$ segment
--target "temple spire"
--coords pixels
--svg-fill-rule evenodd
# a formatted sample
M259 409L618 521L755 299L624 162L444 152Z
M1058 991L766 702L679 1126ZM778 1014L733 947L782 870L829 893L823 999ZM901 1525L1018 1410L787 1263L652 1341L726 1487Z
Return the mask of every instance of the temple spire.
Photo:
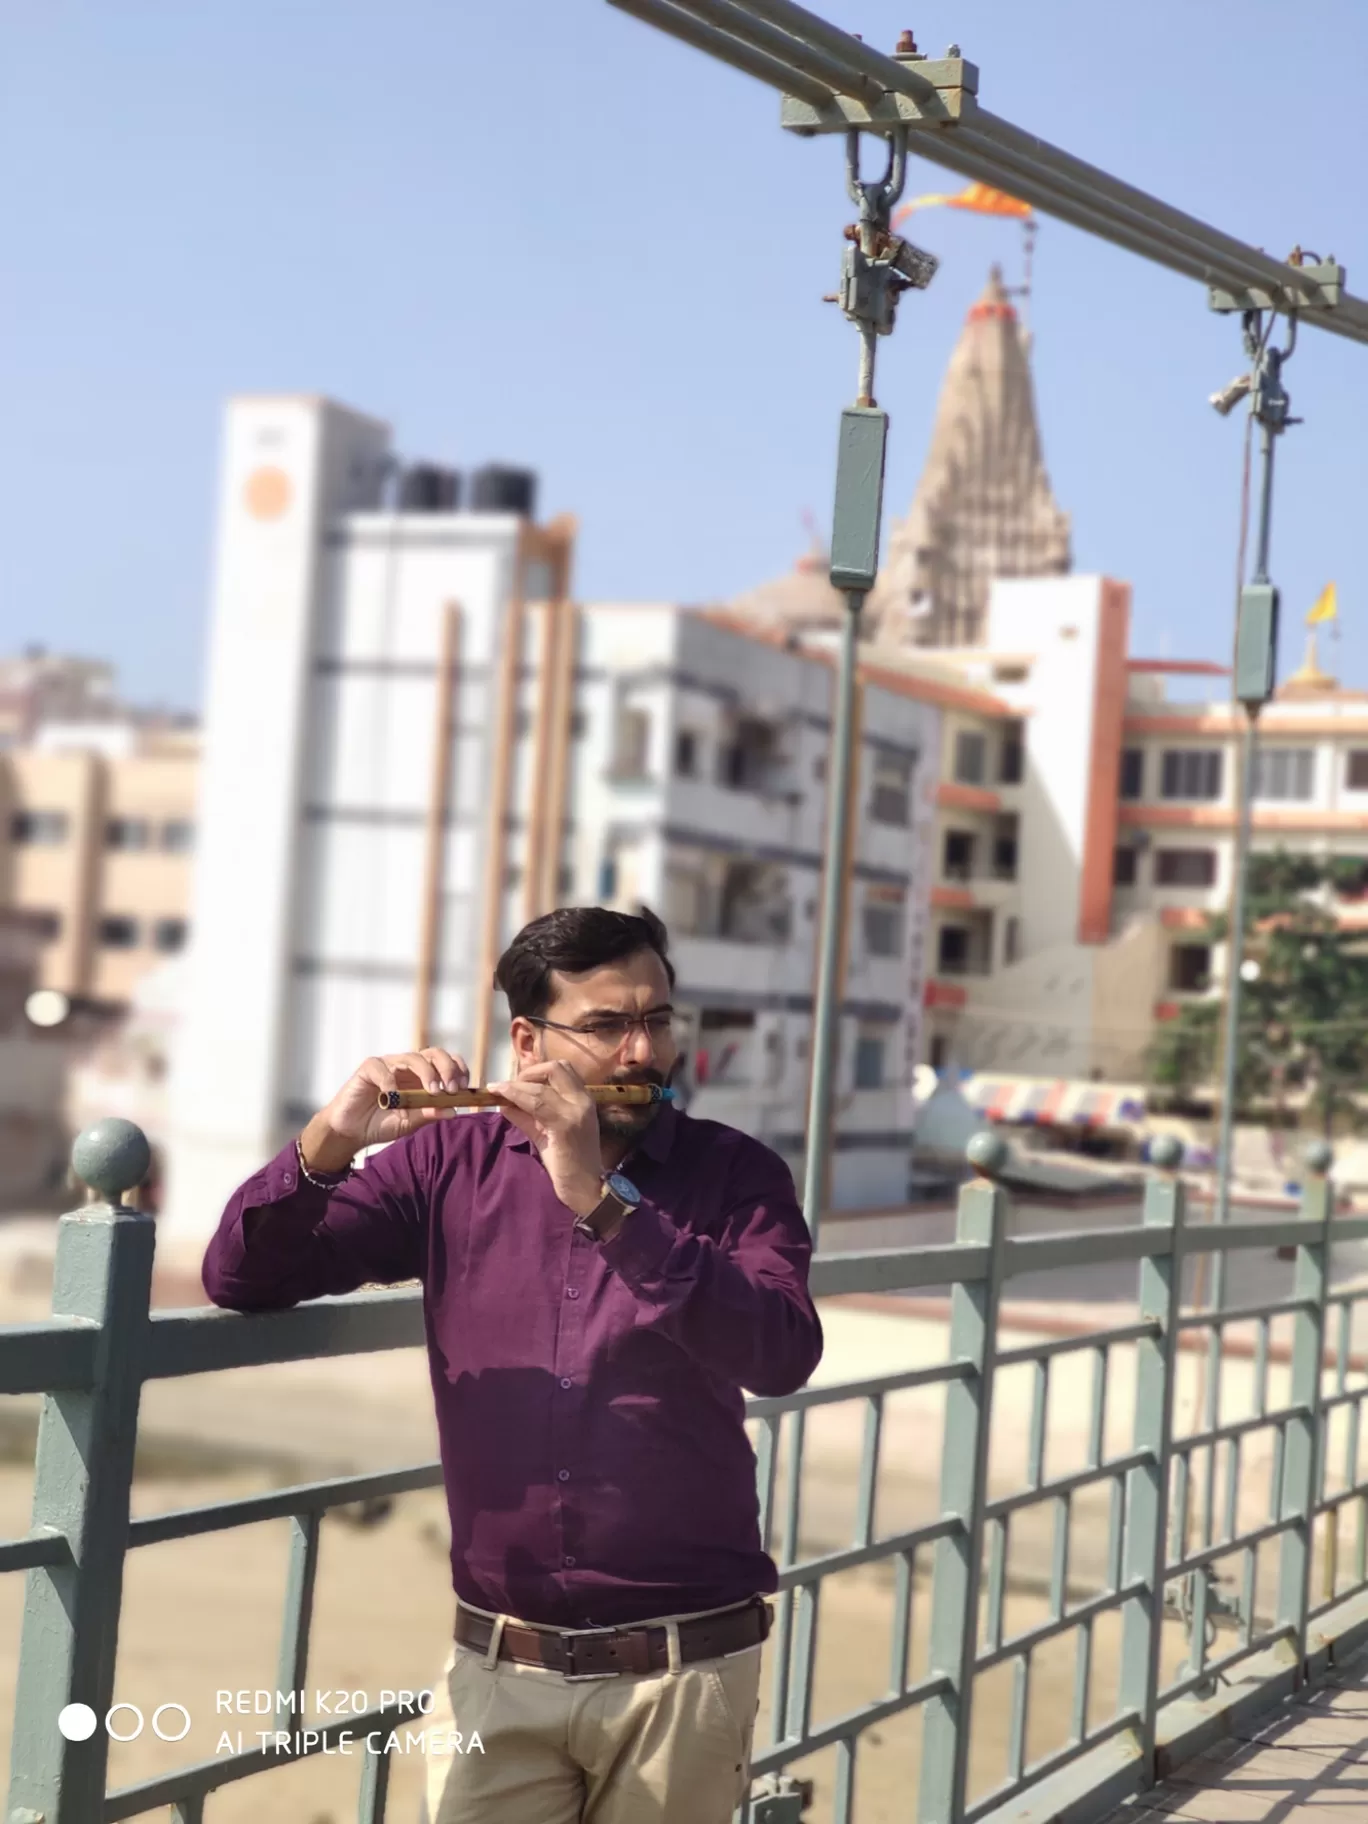
M885 563L867 606L869 635L880 644L934 646L975 645L985 638L989 588L993 577L1063 574L1071 569L1070 520L1055 502L1045 470L1026 343L999 268L994 265L985 292L970 310L943 382L927 460L908 517L893 527Z

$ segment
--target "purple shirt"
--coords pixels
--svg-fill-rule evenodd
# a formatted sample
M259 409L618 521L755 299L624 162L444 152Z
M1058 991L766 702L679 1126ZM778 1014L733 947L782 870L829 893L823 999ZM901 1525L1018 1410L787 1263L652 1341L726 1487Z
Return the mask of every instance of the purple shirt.
M435 1123L371 1156L357 1175L328 1191L300 1179L293 1142L233 1195L204 1256L203 1285L213 1303L242 1311L272 1309L374 1283L419 1278L452 1536L452 1579L457 1596L483 1608L565 1627L607 1625L720 1606L776 1589L775 1567L760 1543L754 1455L744 1428L742 1386L760 1395L786 1395L805 1384L822 1355L822 1329L806 1287L811 1244L785 1163L758 1140L718 1123L693 1119L666 1105L623 1167L643 1196L614 1239L600 1244L575 1229L530 1141L495 1111ZM268 1210L244 1244L243 1212Z

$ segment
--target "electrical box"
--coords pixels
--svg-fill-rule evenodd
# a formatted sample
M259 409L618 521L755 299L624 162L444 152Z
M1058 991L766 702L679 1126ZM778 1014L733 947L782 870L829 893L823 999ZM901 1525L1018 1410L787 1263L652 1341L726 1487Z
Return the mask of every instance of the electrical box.
M1236 642L1234 696L1246 705L1265 703L1272 696L1275 680L1279 603L1278 589L1270 583L1249 583L1241 591Z
M888 417L880 408L847 407L841 415L829 575L833 587L844 592L868 592L873 586L877 570Z

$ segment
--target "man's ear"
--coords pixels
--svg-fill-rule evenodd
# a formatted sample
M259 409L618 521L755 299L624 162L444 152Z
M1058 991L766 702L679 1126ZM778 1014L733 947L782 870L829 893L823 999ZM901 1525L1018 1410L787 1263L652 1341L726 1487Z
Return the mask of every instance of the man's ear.
M537 1061L540 1051L540 1031L528 1020L520 1016L511 1021L510 1032L514 1061L520 1066Z

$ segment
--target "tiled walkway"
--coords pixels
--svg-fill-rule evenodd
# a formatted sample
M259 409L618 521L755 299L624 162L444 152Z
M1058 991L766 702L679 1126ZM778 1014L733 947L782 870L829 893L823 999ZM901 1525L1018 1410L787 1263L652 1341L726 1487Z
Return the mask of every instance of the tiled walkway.
M1161 1819L1189 1824L1368 1824L1368 1657L1361 1657L1236 1741L1228 1741L1190 1762L1158 1788L1119 1810L1109 1824L1155 1824Z

